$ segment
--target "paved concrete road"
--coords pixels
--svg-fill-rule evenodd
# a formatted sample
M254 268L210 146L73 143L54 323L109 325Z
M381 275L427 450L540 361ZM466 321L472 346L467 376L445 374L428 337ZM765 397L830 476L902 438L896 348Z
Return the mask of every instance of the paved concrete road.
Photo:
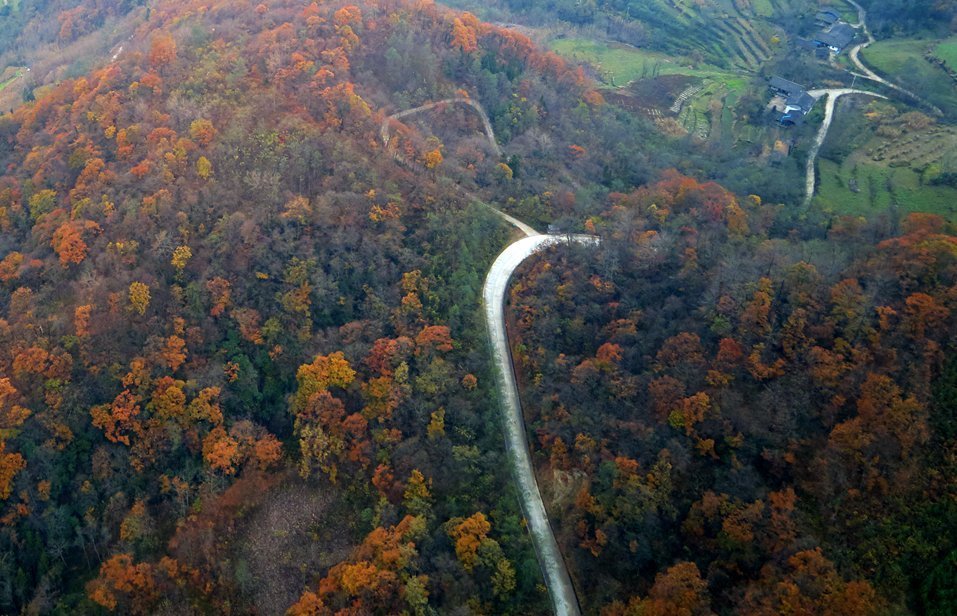
M523 416L508 343L504 314L505 296L510 278L517 267L530 256L549 246L567 240L584 244L593 244L598 241L594 236L578 235L569 236L547 235L535 235L516 240L502 252L493 264L487 276L483 291L484 307L498 383L509 462L519 491L521 503L533 543L556 614L560 616L578 616L580 610L576 594L553 532L550 526L531 462Z

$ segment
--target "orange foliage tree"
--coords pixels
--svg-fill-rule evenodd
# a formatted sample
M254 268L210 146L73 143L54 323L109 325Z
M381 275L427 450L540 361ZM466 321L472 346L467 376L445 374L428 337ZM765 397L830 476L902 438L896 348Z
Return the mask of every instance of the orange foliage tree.
M5 500L10 496L12 489L12 482L17 473L26 468L26 462L22 455L16 452L12 453L6 452L6 441L0 438L0 500Z
M130 446L130 434L138 434L142 432L142 425L138 418L141 409L136 399L128 390L123 390L114 400L112 404L108 404L96 406L91 409L92 422L94 426L104 431L104 435L109 441Z
M148 614L159 595L152 566L147 563L134 564L131 555L121 553L113 556L102 563L98 577L87 584L87 594L92 601L110 611L119 610L136 614Z
M176 57L176 44L172 36L167 32L158 32L152 38L148 57L151 65L155 68L159 68L170 64Z
M60 226L55 232L51 241L52 246L58 255L61 264L65 267L83 262L87 254L89 248L84 241L82 235L84 231L100 231L100 226L91 221L70 221Z

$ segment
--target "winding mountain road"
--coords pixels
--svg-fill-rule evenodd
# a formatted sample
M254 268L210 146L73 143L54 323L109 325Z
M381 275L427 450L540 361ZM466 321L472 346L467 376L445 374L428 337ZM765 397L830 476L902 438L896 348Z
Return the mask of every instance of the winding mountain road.
M886 99L885 96L872 92L847 88L835 88L831 89L819 89L807 91L810 95L816 99L827 97L825 105L825 115L821 126L809 152L806 167L806 194L804 204L806 208L810 203L815 193L815 169L816 159L826 138L834 117L837 99L846 95L855 94L871 96Z
M859 56L861 50L873 44L875 40L868 27L866 21L867 13L865 9L854 0L848 0L849 3L854 6L858 13L858 24L850 24L854 28L862 30L866 38L866 41L859 43L851 48L848 53L848 56L851 61L860 72L851 74L885 85L915 98L917 98L914 94L888 81L863 64Z
M484 311L494 363L502 413L508 459L519 494L520 503L555 614L559 616L579 616L581 612L576 592L548 518L532 464L505 323L505 296L511 276L526 259L548 247L563 242L591 245L598 243L598 237L586 235L544 235L518 219L484 202L475 195L459 186L459 191L468 198L490 209L525 235L505 248L493 263L486 277L483 289ZM387 149L390 141L392 121L446 104L465 104L476 110L482 120L486 136L498 155L502 153L487 115L479 103L460 97L433 102L394 114L384 119L380 129L380 136Z

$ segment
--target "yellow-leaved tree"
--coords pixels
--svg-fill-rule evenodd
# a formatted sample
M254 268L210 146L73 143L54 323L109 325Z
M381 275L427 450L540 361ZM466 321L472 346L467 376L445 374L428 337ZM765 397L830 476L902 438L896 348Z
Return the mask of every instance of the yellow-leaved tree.
M150 302L151 297L149 288L146 284L136 281L130 283L128 294L131 310L140 315L145 314Z

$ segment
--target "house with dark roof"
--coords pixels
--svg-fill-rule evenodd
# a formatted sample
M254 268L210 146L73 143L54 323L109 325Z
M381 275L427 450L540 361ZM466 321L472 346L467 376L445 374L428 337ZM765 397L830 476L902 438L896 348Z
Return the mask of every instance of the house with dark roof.
M817 100L806 91L804 87L796 83L774 75L769 81L769 88L775 96L784 98L784 108L778 122L785 126L792 126L802 123L806 115L811 111ZM778 111L776 104L773 110Z
M819 27L826 28L831 26L840 20L840 16L836 11L829 9L823 9L816 14L815 18L815 22Z
M780 95L788 97L794 94L803 92L806 90L802 86L796 83L777 76L772 76L769 81L769 86L771 90Z
M829 48L833 53L839 53L853 42L856 36L856 31L847 23L839 22L827 30L819 33L814 37L815 42L820 46Z
M816 102L816 99L808 93L804 91L800 93L791 96L786 99L786 112L800 110L805 114L810 111Z

